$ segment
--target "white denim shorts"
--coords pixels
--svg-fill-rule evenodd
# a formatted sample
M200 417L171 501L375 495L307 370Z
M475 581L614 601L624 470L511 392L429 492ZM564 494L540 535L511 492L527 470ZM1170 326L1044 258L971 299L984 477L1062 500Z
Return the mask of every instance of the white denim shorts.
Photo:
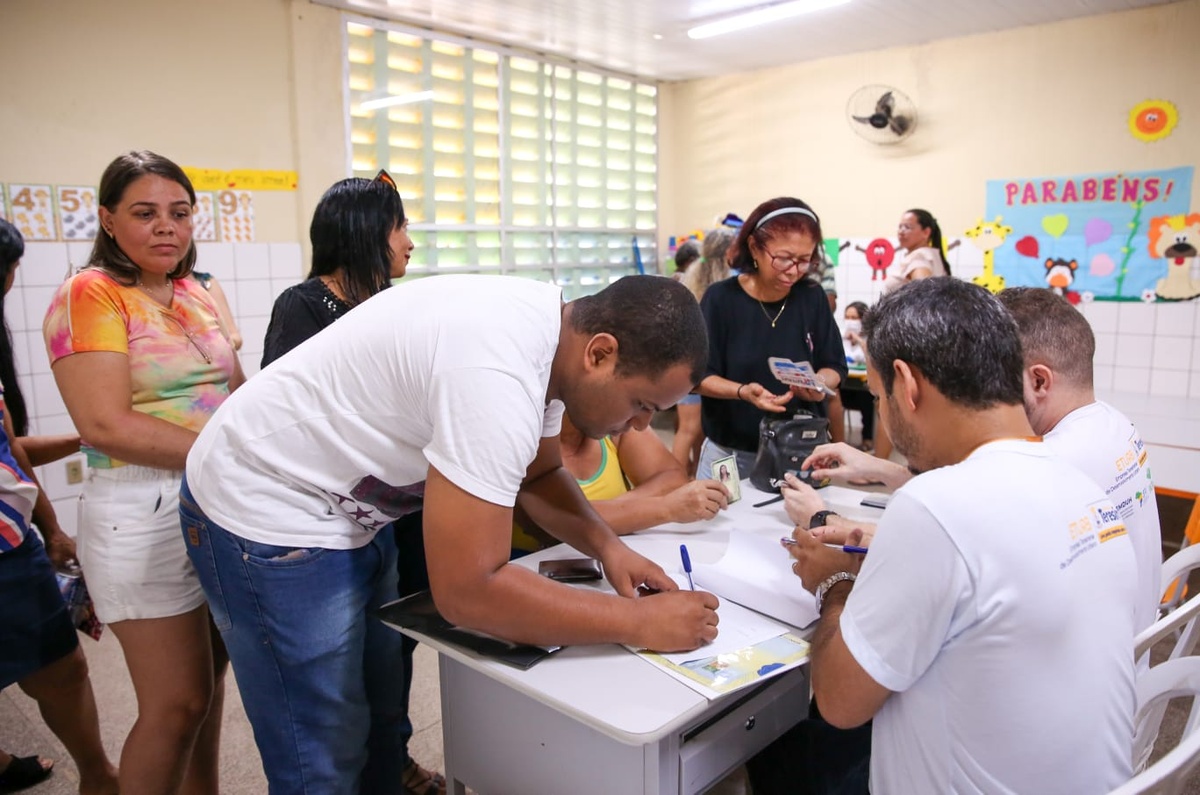
M98 617L104 624L133 619L160 618L184 614L203 604L205 600L196 572L187 555L178 512L182 472L131 465L110 469L90 469L78 503L77 555Z

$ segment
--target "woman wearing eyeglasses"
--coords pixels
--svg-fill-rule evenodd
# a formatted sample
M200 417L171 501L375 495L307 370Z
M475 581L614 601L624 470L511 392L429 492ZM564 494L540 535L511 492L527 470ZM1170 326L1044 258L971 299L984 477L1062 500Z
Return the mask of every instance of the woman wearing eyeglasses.
M819 218L808 204L796 198L781 197L761 203L747 218L732 246L731 263L739 275L710 286L700 304L708 327L710 351L707 374L700 384L703 429L706 437L697 471L706 472L721 456L736 455L740 472L750 473L758 445L760 420L765 416L784 415L799 408L824 416L824 391L790 387L774 377L767 361L771 356L809 363L830 389L836 390L847 371L840 333L821 285L809 275L820 258L822 235Z
M79 500L77 553L99 619L110 626L121 645L137 696L139 715L124 744L120 764L120 791L130 793L217 792L218 744L227 656L211 625L197 573L188 558L178 513L179 487L187 455L199 431L244 376L208 292L190 277L198 256L191 237L195 194L189 179L176 164L150 151L119 155L102 174L98 198L101 227L86 267L58 288L43 324L53 374L85 451L90 469Z

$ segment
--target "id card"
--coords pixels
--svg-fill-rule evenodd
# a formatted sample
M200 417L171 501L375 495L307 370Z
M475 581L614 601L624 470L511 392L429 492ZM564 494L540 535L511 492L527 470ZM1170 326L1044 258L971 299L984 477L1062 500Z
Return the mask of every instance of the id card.
M778 380L787 385L824 392L828 394L834 393L820 380L809 362L794 362L788 359L780 357L769 357L768 363L772 373Z
M711 477L725 487L729 495L728 503L732 504L741 498L740 489L740 476L737 465L736 456L730 456L714 461L711 467Z

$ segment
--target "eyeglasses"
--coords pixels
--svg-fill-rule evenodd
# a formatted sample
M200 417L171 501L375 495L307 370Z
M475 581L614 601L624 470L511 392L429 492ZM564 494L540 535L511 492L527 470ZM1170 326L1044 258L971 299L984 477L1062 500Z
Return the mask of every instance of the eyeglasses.
M193 332L188 329L180 319L164 309L161 313L164 318L170 321L179 328L201 359L207 364L212 364L213 360L212 356L209 352L199 341Z
M398 187L395 181L385 169L380 169L379 173L375 176L374 181L383 183L398 191Z
M783 272L799 265L801 272L807 271L813 263L814 259L812 255L805 257L797 257L786 255L777 255L766 252L770 258L772 267L778 271Z

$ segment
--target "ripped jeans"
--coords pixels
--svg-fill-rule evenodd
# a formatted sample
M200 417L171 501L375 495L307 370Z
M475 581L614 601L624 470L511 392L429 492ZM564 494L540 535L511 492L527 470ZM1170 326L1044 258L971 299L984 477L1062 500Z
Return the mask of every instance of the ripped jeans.
M379 531L368 545L352 550L281 547L247 540L220 527L200 509L184 482L179 506L184 540L208 601L213 620L224 638L272 795L302 793L383 795L401 792L402 771L406 761L406 702L402 679L402 636L371 616L375 608L395 595L395 542L390 530Z

